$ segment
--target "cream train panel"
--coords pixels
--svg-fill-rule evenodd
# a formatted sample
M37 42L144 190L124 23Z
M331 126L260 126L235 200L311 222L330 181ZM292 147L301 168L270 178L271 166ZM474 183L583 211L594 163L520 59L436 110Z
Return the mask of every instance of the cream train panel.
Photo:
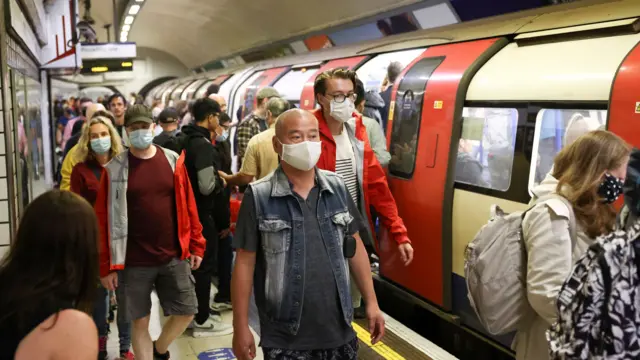
M525 204L458 189L454 189L452 224L452 269L455 274L464 277L464 253L466 246L474 237L480 228L489 221L491 205L495 204L501 207L504 211L509 212L520 211L526 209L527 205Z
M608 101L612 82L618 68L627 54L640 40L640 34L605 37L521 46L516 43L510 43L489 60L477 73L473 78L468 89L466 100L473 101Z

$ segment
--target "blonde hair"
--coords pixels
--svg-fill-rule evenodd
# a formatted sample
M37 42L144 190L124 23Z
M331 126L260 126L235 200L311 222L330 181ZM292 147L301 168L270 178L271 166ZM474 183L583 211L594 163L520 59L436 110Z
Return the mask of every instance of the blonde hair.
M589 237L593 238L612 231L615 225L616 211L612 204L604 203L598 192L604 173L621 167L630 154L630 146L623 140L611 132L603 130L594 130L581 136L568 146L562 149L555 159L552 176L558 180L557 193L568 199L572 204L576 218Z
M95 116L82 128L82 134L78 142L78 148L76 152L79 161L86 161L91 159L95 159L95 152L91 149L90 142L91 141L90 132L91 127L96 124L104 124L108 129L111 140L111 148L109 154L109 159L112 159L116 155L123 151L122 140L109 118L102 116Z

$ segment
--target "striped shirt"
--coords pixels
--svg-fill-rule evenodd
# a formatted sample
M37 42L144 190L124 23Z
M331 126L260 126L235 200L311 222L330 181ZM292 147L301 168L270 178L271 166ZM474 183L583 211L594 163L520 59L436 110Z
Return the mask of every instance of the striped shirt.
M340 135L334 135L334 139L336 143L336 173L340 175L343 178L347 188L355 204L358 204L358 183L356 173L356 162L351 142L348 136L346 129L344 129Z

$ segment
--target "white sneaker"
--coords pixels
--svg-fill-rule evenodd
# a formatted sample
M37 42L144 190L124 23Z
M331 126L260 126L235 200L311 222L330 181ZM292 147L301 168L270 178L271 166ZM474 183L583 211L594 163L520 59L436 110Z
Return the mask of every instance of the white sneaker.
M221 336L228 335L233 333L233 327L229 324L224 323L215 321L209 317L206 322L200 325L194 321L193 324L193 337L204 337Z
M214 301L210 306L210 310L211 309L215 311L220 312L231 310L232 310L232 304L229 302L223 302L219 303Z

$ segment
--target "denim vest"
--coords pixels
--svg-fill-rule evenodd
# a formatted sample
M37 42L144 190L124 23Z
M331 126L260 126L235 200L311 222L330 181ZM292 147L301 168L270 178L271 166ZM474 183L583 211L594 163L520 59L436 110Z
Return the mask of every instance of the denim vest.
M256 277L256 298L263 296L264 304L262 319L287 329L292 335L296 335L300 325L305 286L305 282L315 280L305 278L305 244L304 221L302 210L296 197L292 192L288 179L279 166L274 172L250 185L254 198L257 220L261 238L261 252L264 259L264 278ZM348 209L347 202L349 195L342 179L334 173L322 170L316 168L316 179L319 190L317 208L317 216L322 239L329 255L330 263L337 287L344 320L350 326L353 313L349 284L349 265L343 254L344 234L353 219Z

